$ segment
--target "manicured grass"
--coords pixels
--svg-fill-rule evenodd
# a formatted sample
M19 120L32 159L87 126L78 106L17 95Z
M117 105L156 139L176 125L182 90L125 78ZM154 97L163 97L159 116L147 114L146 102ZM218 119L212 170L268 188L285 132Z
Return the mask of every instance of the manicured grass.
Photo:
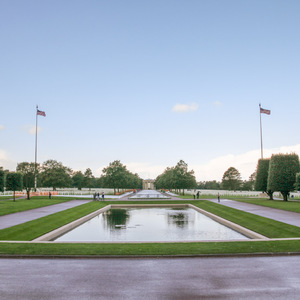
M110 203L115 204L121 203L124 204L124 201L102 202L94 201L76 207L25 223L4 229L0 230L0 240L29 241L71 222L96 210ZM263 235L270 238L283 238L300 237L300 228L295 226L290 225L238 210L208 201L202 200L197 201L181 201L181 203L191 203L201 208L224 218ZM160 204L167 203L167 204L178 203L178 201L144 201L140 202L136 201L126 201L126 204L151 203L151 204L162 203Z
M264 198L234 198L235 201L245 202L246 203L259 205L283 210L295 212L300 213L300 202L292 201L272 200L271 200ZM232 197L228 197L225 199L229 199Z
M0 230L0 240L26 241L29 241L34 239L55 229L67 224L92 212L101 208L107 204L94 201L82 205L59 212L37 219L18 225L7 228Z
M244 227L261 234L269 238L283 238L300 237L300 228L296 226L291 225L253 214L249 213L208 201L202 201L196 201L191 203L205 210Z
M0 201L5 200L9 200L13 199L13 195L9 195L11 196L0 196ZM21 197L16 197L16 199L20 198Z
M111 255L115 256L126 255L189 255L212 254L220 254L259 253L298 252L300 249L300 240L281 240L279 241L259 241L215 242L159 243L108 244L80 243L14 243L6 242L0 244L0 254L41 255ZM108 201L102 202L94 201L32 221L5 229L0 230L0 240L13 241L29 241L48 232L53 230L90 213L108 204L148 204L179 203L178 201L153 201ZM182 200L180 203L191 203L192 204L266 236L272 238L300 237L300 228L258 216L208 201L203 200L195 201Z
M278 241L262 241L248 242L244 241L232 242L206 242L184 243L150 243L118 244L101 244L77 243L73 244L67 243L33 243L29 244L23 243L1 243L0 252L1 255L86 255L103 255L118 256L127 255L131 256L148 255L157 255L161 256L166 255L202 255L206 254L210 255L223 254L263 253L299 253L300 245L300 240L282 240Z
M24 211L41 207L47 206L64 202L77 199L74 197L57 197L50 199L47 197L40 196L36 197L32 197L30 200L24 199L16 199L16 201L10 200L4 200L0 201L0 216L18 212ZM80 198L81 201L84 198Z

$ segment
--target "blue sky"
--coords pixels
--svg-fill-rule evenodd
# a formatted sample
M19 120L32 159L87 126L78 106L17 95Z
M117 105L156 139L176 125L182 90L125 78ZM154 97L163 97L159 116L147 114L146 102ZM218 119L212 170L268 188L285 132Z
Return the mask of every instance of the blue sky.
M300 105L300 32L300 1L270 1L229 1L214 0L206 1L167 1L75 1L42 1L0 0L0 165L13 171L19 162L34 161L35 135L35 106L46 112L47 116L38 118L38 159L40 163L48 159L54 159L75 170L91 168L95 176L99 176L103 167L117 159L143 178L154 178L169 166L174 166L182 158L195 172L197 180L221 180L223 173L231 166L235 166L246 180L255 169L260 155L259 104L272 111L270 116L262 115L265 158L274 153L300 153L300 142L298 134Z

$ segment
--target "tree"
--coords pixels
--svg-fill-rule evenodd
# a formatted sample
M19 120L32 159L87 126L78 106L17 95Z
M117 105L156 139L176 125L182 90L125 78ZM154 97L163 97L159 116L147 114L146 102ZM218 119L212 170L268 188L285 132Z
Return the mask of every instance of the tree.
M52 187L54 191L57 188L70 187L72 182L71 177L72 170L69 168L65 166L60 162L58 162L55 160L47 160L47 161L43 163L42 168L41 175L42 185L46 187Z
M259 159L258 162L256 171L255 190L257 191L261 191L267 194L268 195L270 200L273 200L273 192L275 191L269 190L268 189L268 181L269 169L270 159Z
M283 196L283 200L287 202L289 193L294 190L296 179L296 175L300 170L299 158L297 154L277 154L272 156L270 162L268 180L268 190L279 191Z
M73 185L75 187L79 190L81 190L83 186L84 180L84 176L82 172L80 171L78 171L74 173L72 177Z
M87 168L84 174L84 181L83 185L88 188L91 189L94 185L94 177L90 168Z
M2 167L0 167L0 192L4 192L5 182L5 173Z
M300 191L300 173L298 173L296 174L296 178L295 189L298 191Z
M156 177L155 183L156 187L160 189L181 190L184 194L184 189L196 188L198 186L197 185L193 170L189 171L188 170L188 165L182 160L180 160L175 167L169 168L169 167L165 170L163 174L160 175Z
M17 165L16 171L22 173L23 175L23 187L25 188L28 201L30 198L30 192L32 188L33 190L35 183L35 173L36 169L35 167L35 163L22 162ZM40 166L37 166L37 171L39 167Z
M103 169L103 175L101 176L104 187L113 188L116 193L116 189L125 188L136 188L141 187L142 182L140 178L137 174L134 174L127 170L126 166L122 164L119 160L115 160L115 161L109 164L109 166Z
M13 192L14 200L15 202L15 192L18 191L22 191L23 185L23 177L22 173L18 172L8 172L6 176L6 190L14 191Z
M249 179L247 180L241 181L240 186L240 190L245 191L253 191L254 189L255 182L256 172L253 172L249 177Z
M217 180L212 180L214 181L202 181L198 183L198 187L197 187L198 189L215 190L220 190L221 186L221 183L216 181Z
M239 172L236 168L232 167L231 167L223 174L222 181L222 187L227 190L235 190L239 189L241 182L241 176Z

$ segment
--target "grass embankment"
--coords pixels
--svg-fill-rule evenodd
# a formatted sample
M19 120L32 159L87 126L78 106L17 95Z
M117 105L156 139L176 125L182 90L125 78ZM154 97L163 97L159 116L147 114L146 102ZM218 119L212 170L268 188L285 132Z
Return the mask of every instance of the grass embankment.
M1 243L0 254L9 255L69 255L96 255L122 256L126 255L131 256L140 256L145 255L149 256L184 255L213 255L255 253L299 253L300 245L300 240L282 240L280 241L262 241L248 242L244 241L234 242L205 242L183 243L146 243L124 244L72 244L66 243L62 244L54 243L34 243L30 244L22 243Z
M16 199L16 201L10 200L4 200L0 201L0 216L9 214L28 210L42 207L60 203L65 202L72 200L75 200L76 198L76 197L57 197L50 199L48 197L38 196L37 197L33 197L29 200L25 199ZM78 198L77 199L84 200L83 198Z

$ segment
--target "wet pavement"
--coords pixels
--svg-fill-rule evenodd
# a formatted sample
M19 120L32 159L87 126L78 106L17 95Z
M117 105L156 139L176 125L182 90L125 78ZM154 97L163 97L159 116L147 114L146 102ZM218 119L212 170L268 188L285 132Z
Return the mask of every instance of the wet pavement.
M1 266L0 270L1 278L0 283L1 299L5 300L43 299L75 299L158 299L277 299L299 299L300 291L300 261L299 256L281 256L279 257L235 257L219 258L129 259L0 259Z

